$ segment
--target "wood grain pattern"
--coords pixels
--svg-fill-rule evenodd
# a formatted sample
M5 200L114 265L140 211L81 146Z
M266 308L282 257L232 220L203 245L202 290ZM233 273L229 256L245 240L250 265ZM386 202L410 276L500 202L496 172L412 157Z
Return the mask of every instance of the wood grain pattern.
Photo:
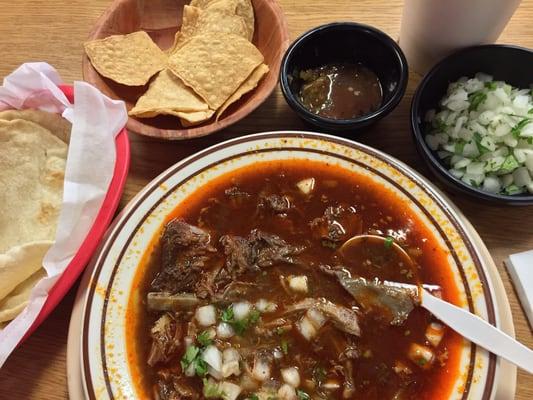
M255 15L255 28L253 43L261 52L270 70L253 91L246 94L226 110L217 122L213 117L208 122L189 128L181 127L177 117L163 115L152 118L129 118L127 127L130 131L157 138L176 140L195 138L208 135L220 130L244 118L270 96L277 84L281 60L289 43L288 29L286 19L279 6L274 0L253 0ZM129 33L144 29L163 50L172 47L175 33L181 25L183 7L190 0L159 0L155 1L133 0L115 0L99 19L90 34L88 39L102 39L111 35ZM132 108L139 97L147 90L148 86L132 87L119 84L101 76L91 64L88 58L84 53L82 64L83 78L100 89L104 93L112 98L125 100L128 110Z
M0 0L0 49L1 53L0 76L4 76L22 63L30 61L46 61L55 66L66 82L81 78L82 43L100 15L111 3L107 0L48 0L16 1ZM49 318L11 357L0 371L0 399L66 399L67 395L65 359L68 323L74 294L74 288ZM164 142L130 133L132 145L132 160L130 173L121 206L125 205L146 183L175 162L215 142L245 134L269 130L308 129L287 106L280 92L277 88L264 104L240 122L210 136L185 142ZM533 249L533 207L514 208L491 206L468 199L450 195L478 231L491 253L501 274L511 303L517 338L533 349L533 336L502 262L509 253ZM281 0L280 4L287 18L291 40L316 25L329 22L350 20L374 25L397 39L399 33L402 0ZM433 180L415 151L409 129L409 104L421 76L411 73L406 95L398 107L386 118L367 131L353 136L354 139L380 149L407 163ZM533 47L533 0L524 0L501 37L500 42ZM533 399L533 377L519 371L516 400Z

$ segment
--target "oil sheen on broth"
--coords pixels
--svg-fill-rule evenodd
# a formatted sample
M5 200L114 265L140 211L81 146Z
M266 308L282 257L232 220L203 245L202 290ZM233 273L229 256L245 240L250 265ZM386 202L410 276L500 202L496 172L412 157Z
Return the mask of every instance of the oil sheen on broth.
M380 107L382 100L382 88L379 80L375 73L361 64L329 64L317 68L300 71L300 77L303 81L299 94L300 101L310 111L323 117L335 119L353 119L375 111Z
M139 397L164 400L209 398L236 399L446 399L457 377L462 339L416 305L397 320L344 289L343 279L360 279L370 285L386 281L439 284L443 298L456 303L458 294L447 264L447 256L421 222L392 194L367 178L328 164L299 160L256 164L221 177L191 195L169 216L161 230L153 239L137 272L127 314L127 352ZM359 234L371 234L385 237L385 242L365 242L360 254L352 253L348 260L339 255L339 247L347 238ZM413 266L405 265L393 255L391 243L399 244L412 258Z

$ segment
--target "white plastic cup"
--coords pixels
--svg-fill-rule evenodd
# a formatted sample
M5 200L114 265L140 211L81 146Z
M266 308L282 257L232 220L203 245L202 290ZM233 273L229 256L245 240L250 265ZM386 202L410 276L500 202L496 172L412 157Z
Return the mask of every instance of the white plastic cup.
M425 74L428 70L443 58L458 49L474 45L494 43L500 35L518 6L521 0L405 0L402 17L399 44L405 54L411 69L421 74Z

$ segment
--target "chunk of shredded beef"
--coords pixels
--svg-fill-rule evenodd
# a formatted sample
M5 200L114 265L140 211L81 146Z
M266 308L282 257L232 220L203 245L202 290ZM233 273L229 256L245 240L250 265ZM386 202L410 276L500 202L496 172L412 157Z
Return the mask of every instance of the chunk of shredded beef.
M354 208L341 205L327 207L322 217L316 218L310 223L314 236L318 239L322 239L325 245L335 245L339 242L345 241L354 235L362 233L362 220Z
M247 238L230 235L225 235L221 237L220 241L223 246L226 257L225 271L220 271L226 273L228 278L234 280L246 271L256 271L262 268L271 266L277 263L284 263L295 264L294 256L299 254L304 250L304 246L292 246L276 235L267 233L254 229Z
M280 195L276 194L272 194L270 195L261 195L259 200L258 207L259 209L263 209L268 210L275 214L284 214L288 212L291 207L291 203L287 196Z
M211 254L216 252L216 249L210 245L210 237L209 233L195 226L189 224L179 219L175 219L166 224L161 240L161 269L151 284L152 291L157 291L175 294L181 292L197 292L196 288L201 281L203 270Z
M180 346L180 343L183 336L183 332L181 324L176 321L172 315L165 313L154 324L150 333L152 339L152 343L147 362L150 366L154 366L157 362L167 362L175 355Z
M195 400L200 398L199 393L181 378L173 374L159 374L160 378L154 388L154 398L157 400L183 400L188 399Z

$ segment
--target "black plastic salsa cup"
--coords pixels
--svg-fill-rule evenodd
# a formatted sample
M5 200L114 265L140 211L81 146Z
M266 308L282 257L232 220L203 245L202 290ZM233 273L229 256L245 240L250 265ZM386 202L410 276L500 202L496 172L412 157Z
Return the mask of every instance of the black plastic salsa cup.
M452 191L497 204L518 205L533 205L533 195L529 194L511 195L493 194L467 184L449 173L447 168L437 154L429 148L425 141L426 127L424 122L427 111L433 109L438 109L439 102L445 95L449 84L464 76L472 77L479 72L489 74L496 80L504 81L513 86L520 88L529 88L533 81L533 51L529 49L507 45L482 45L462 49L444 59L429 71L416 90L411 106L411 126L417 150L428 166L438 179Z
M300 37L289 47L282 61L280 73L280 83L283 94L290 107L305 121L315 126L328 131L345 131L356 130L366 127L384 117L396 107L404 95L408 79L408 69L407 62L403 53L395 41L380 30L366 25L350 22L341 22L319 26L307 32ZM383 99L380 107L375 111L353 119L337 119L322 117L311 112L300 102L298 94L303 81L299 77L300 71L323 66L332 63L342 63L361 64L376 74L381 84L383 91Z

